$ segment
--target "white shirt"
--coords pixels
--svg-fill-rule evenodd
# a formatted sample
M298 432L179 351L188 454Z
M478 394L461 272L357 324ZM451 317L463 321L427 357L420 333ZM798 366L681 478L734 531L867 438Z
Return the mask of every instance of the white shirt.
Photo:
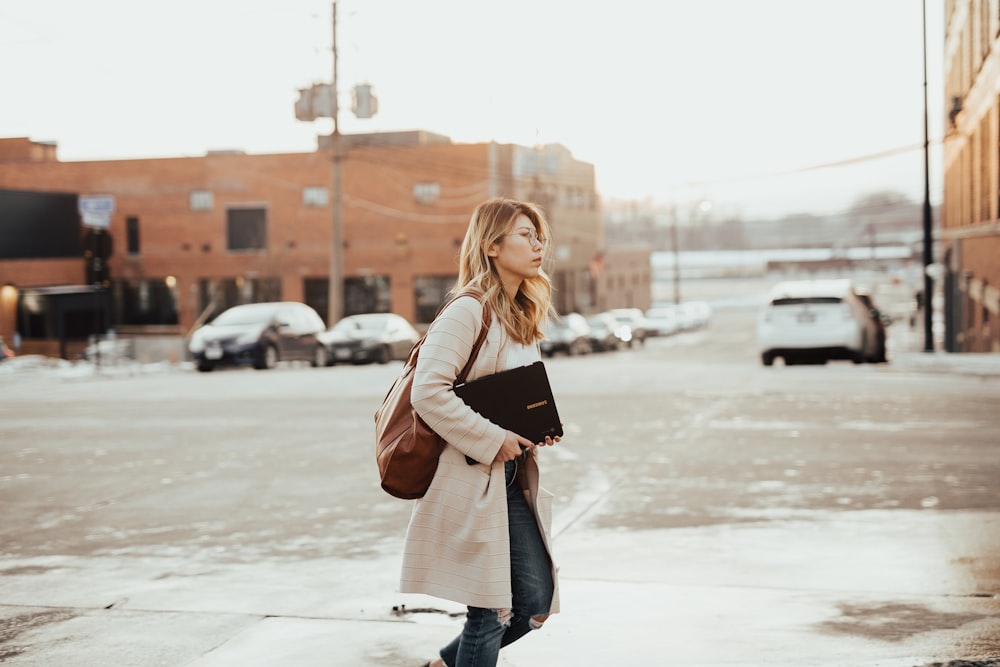
M506 355L503 366L504 370L508 370L533 363L541 360L538 345L534 344L525 346L509 340L507 347Z

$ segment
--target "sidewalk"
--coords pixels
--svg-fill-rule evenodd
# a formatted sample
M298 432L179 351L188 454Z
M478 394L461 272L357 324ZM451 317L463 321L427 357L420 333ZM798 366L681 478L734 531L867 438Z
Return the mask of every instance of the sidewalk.
M500 667L665 667L913 667L944 664L953 667L1000 667L1000 595L979 596L942 561L941 535L980 533L993 544L1000 533L1000 512L935 513L894 511L838 513L823 521L788 522L784 525L724 525L662 531L588 531L567 533L557 543L563 612L550 618L544 627L503 651ZM0 623L0 662L16 667L83 667L106 665L196 667L418 667L461 630L461 606L435 599L395 593L399 545L386 543L369 559L230 564L223 568L194 560L180 567L174 558L113 557L83 560L63 555L17 568L8 563ZM401 603L416 613L393 613Z
M1000 378L1000 353L950 353L939 350L925 353L923 332L916 328L907 327L904 322L900 322L888 329L887 345L890 359L888 366L891 370L910 372L952 373L957 375L976 376L987 378Z
M1000 354L974 353L953 354L939 351L931 352L906 351L892 354L889 365L891 370L914 372L952 373L958 375L975 376L986 378L1000 379Z

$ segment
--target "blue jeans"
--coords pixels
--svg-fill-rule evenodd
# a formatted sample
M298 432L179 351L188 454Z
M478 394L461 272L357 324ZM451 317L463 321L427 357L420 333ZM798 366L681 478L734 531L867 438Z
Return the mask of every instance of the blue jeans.
M534 514L515 475L517 462L513 461L505 464L509 529L513 605L511 618L502 620L497 610L469 606L463 632L439 652L447 667L496 667L500 649L520 638L540 624L531 617L547 617L551 605L553 590L552 567Z

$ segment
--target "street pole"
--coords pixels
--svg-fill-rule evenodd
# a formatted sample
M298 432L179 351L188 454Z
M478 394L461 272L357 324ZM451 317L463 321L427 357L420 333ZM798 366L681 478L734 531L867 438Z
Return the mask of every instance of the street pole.
M933 242L932 231L932 218L930 200L929 169L928 91L927 72L927 33L926 0L922 1L923 22L923 85L924 107L924 190L923 213L923 280L924 334L924 352L934 352L933 329L933 280L928 270L933 261L932 246Z
M328 327L332 327L341 318L343 290L342 285L342 216L341 153L339 124L338 83L337 30L337 4L335 0L332 4L332 54L333 58L332 101L333 130L331 138L332 166L332 196L331 200L332 214L328 296Z
M679 244L678 221L677 211L675 206L672 211L671 240L674 260L673 265L673 276L674 302L677 306L681 303L680 280L680 255Z

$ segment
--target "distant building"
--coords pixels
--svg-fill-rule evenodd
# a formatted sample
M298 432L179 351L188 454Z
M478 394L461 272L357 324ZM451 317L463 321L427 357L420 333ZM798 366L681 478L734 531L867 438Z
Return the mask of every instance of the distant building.
M1000 352L1000 190L1000 6L993 0L945 0L945 91L948 131L944 144L944 187L942 233L942 260L944 268L945 339L947 350L963 352Z
M113 195L116 205L108 230L113 240L101 314L95 315L84 228L78 227L79 255L66 256L63 224L58 252L23 241L14 257L0 251L0 335L11 341L17 322L25 351L71 356L84 346L80 333L114 328L119 335L186 336L196 326L232 304L280 299L306 302L326 318L332 233L331 156L324 137L314 153L250 155L237 151L213 152L201 157L59 162L54 145L15 138L0 140L0 191L56 196ZM345 147L342 167L343 314L393 311L420 325L428 323L456 280L458 251L474 205L489 197L503 195L535 201L547 212L554 230L553 260L546 268L553 277L558 312L588 312L620 305L648 305L650 290L647 253L645 284L636 283L633 257L621 268L606 253L593 165L577 160L561 145L530 147L494 143L458 144L443 136L417 131L342 136ZM46 229L46 220L0 210L0 235L16 228L24 236ZM58 330L73 340L56 345L52 338Z

